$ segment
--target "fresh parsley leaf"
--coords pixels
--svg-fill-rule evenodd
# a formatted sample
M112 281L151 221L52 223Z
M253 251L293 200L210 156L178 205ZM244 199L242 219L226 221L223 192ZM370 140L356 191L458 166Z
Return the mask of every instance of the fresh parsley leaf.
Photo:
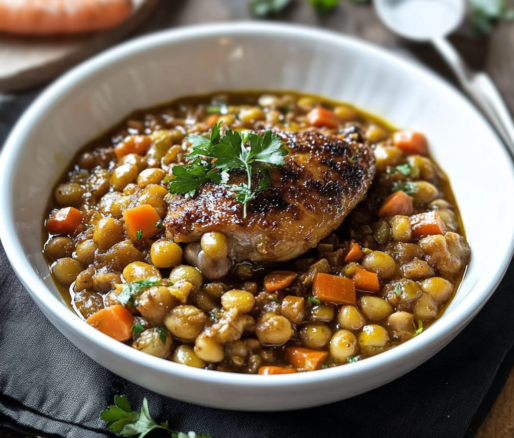
M158 327L157 330L159 334L159 337L162 343L162 344L166 344L167 338L167 328L163 326L164 327Z
M360 356L358 355L359 356L350 357L347 359L348 363L352 363L356 362L360 360Z
M321 366L322 369L326 369L331 365L335 362L334 361L333 358L329 358L326 362L324 362Z
M125 437L129 437L138 435L138 438L143 438L153 430L160 429L170 433L172 438L212 438L209 434L190 432L186 433L170 430L167 422L158 423L150 416L147 398L143 399L142 407L140 413L132 410L125 395L120 396L115 395L115 404L110 406L105 410L100 413L100 418L107 423L106 426L110 431Z
M318 13L326 13L328 12L336 6L339 2L339 0L308 0L312 8Z
M213 310L213 311L210 312L210 315L213 320L217 322L219 320L220 316L217 312Z
M408 177L411 173L411 168L409 164L407 163L404 164L395 166L397 167L395 168L404 175Z
M175 177L171 182L169 188L170 193L184 193L188 196L192 196L199 187L210 181L220 181L219 175L214 171L211 168L209 164L205 165L202 164L200 158L196 158L193 162L185 166L177 166L173 167L172 172ZM208 146L210 154L210 142Z
M474 30L478 33L484 35L491 33L494 25L498 20L504 20L509 21L514 19L514 10L508 8L505 0L471 0L472 18Z
M142 230L138 230L136 233L136 239L137 241L141 240L143 236L143 232Z
M258 17L263 17L271 14L275 14L283 10L290 2L290 0L251 0L249 3L250 10L252 15Z
M359 161L359 157L357 156L352 156L350 159L351 162L356 163Z
M270 295L270 299L275 302L280 304L281 302L281 301L278 297L274 295Z
M389 169L385 172L388 173L386 174L393 175L397 173L396 169L391 169L393 168Z
M402 291L401 284L399 283L397 283L394 290L395 294L400 295L401 295Z
M312 297L308 297L308 301L316 305L321 305L321 301L319 299Z
M415 333L415 337L416 336L422 333L424 328L423 327L423 321L420 319L417 320L418 326L418 327Z
M133 296L139 294L143 290L152 287L161 285L161 280L156 277L150 277L150 278L139 280L129 283L117 297L117 299L122 305L126 305Z
M132 330L133 340L136 340L141 334L145 329L142 324L138 322L132 326Z
M157 230L158 228L159 230L163 228L163 224L162 220L161 220L157 222L156 226Z
M417 185L415 183L405 182L394 182L392 186L392 192L402 191L410 195L414 194L418 189Z

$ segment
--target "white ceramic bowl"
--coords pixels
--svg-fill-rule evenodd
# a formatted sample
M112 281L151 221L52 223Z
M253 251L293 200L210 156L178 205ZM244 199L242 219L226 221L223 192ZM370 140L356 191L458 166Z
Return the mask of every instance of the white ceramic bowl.
M201 405L240 410L285 410L319 405L350 397L384 384L408 372L438 352L466 326L490 297L503 276L513 253L514 215L514 183L512 162L498 139L477 111L456 91L431 73L365 43L336 34L295 26L248 23L231 23L194 27L155 34L124 44L86 62L61 78L45 91L21 118L8 140L1 157L0 186L1 238L14 269L34 300L51 322L75 345L100 364L127 379L164 395ZM79 147L135 110L155 105L180 96L228 89L299 90L350 102L401 126L423 131L428 136L435 158L449 174L462 214L472 252L471 265L455 298L442 318L424 333L399 347L364 361L321 371L280 376L242 375L194 369L146 355L113 340L90 327L68 309L53 284L41 252L41 222L51 187Z

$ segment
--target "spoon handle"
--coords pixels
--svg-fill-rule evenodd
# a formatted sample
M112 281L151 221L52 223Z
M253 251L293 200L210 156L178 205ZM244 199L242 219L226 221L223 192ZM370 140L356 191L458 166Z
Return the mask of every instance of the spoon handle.
M445 38L435 38L431 41L455 74L463 88L479 107L499 133L514 158L514 125L508 109L498 90L489 76L484 73L475 73L471 72L453 46L445 39Z

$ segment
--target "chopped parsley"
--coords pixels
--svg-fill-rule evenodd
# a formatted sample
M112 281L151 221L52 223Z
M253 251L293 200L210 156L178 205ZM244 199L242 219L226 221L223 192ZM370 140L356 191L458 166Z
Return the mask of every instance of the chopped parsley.
M143 232L142 230L138 230L136 233L136 239L137 241L141 240L143 236Z
M162 220L158 221L156 224L156 228L159 229L159 230L163 228L163 224Z
M166 175L163 180L164 183L168 183L172 181L173 181L174 178L169 175Z
M331 365L335 362L334 361L333 358L329 358L326 362L324 362L321 366L322 369L326 369Z
M394 182L392 186L392 190L390 190L394 193L400 191L402 191L410 195L414 194L418 189L417 185L415 183L405 182Z
M100 413L100 419L107 423L106 425L107 429L117 434L125 437L138 436L142 438L152 431L158 429L164 430L170 434L172 438L213 438L209 435L203 433L197 434L193 432L186 433L174 431L168 428L168 421L158 423L150 416L147 398L143 399L141 411L133 411L125 395L120 396L116 395L114 399L114 405L109 406L108 408Z
M162 344L166 344L167 338L167 328L165 327L158 327L156 330L158 331L160 340L161 340Z
M274 295L270 295L270 299L275 302L280 304L281 302L281 301L278 297Z
M418 327L415 333L415 337L416 336L422 333L424 328L423 327L423 321L420 319L417 320L418 326Z
M360 356L358 355L359 356L350 357L347 359L348 363L352 363L356 362L360 360Z
M316 305L321 305L321 301L319 299L312 297L308 297L308 301Z
M117 299L122 305L126 305L130 301L133 296L138 294L145 289L152 287L161 285L161 279L154 277L149 277L151 278L136 281L129 283L117 297Z
M133 340L136 340L142 333L145 329L142 324L138 322L132 326L132 330Z
M397 170L403 174L403 175L408 176L411 174L411 168L409 164L407 163L399 165L396 166L396 170Z
M220 316L217 312L213 310L213 311L210 312L211 319L212 319L217 322L220 318Z
M395 287L394 291L396 295L401 295L402 292L402 288L400 283L398 282L395 286Z
M247 216L247 204L255 198L257 192L269 188L271 184L268 166L284 166L284 158L288 153L287 149L282 145L282 140L269 130L262 134L246 131L242 133L228 129L222 137L220 133L221 123L214 126L209 138L194 134L188 135L187 139L192 144L192 151L187 157L192 159L192 162L184 166L175 166L172 171L175 178L171 181L169 189L170 193L184 193L186 197L193 196L198 188L209 182L225 186L231 189L236 200L244 205L243 216ZM244 171L247 176L247 181L237 185L228 183L229 176L228 172L233 170ZM257 188L252 188L252 175L259 170L263 177Z
M352 156L350 159L351 162L356 163L359 161L359 156Z

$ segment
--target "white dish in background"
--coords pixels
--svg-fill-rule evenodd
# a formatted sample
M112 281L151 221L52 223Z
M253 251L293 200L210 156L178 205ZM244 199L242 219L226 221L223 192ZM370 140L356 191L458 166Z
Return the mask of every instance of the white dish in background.
M368 44L336 34L296 26L258 23L228 23L195 27L159 33L130 42L108 51L77 67L50 86L24 114L12 132L3 150L0 168L0 234L7 254L15 270L32 297L50 321L72 342L94 360L122 377L167 396L202 405L239 410L286 410L319 405L350 397L382 385L408 372L438 352L467 325L489 298L500 281L511 259L514 243L514 200L514 180L511 160L496 136L478 112L458 93L435 75ZM149 107L181 96L228 89L295 90L317 94L348 102L401 126L421 131L427 135L435 158L449 175L461 211L472 252L471 264L456 296L444 315L428 330L412 340L380 355L355 363L320 371L287 375L259 376L217 372L186 367L141 353L100 333L79 319L63 302L49 275L48 267L41 253L41 222L51 188L78 149L86 142L128 115L133 110Z

